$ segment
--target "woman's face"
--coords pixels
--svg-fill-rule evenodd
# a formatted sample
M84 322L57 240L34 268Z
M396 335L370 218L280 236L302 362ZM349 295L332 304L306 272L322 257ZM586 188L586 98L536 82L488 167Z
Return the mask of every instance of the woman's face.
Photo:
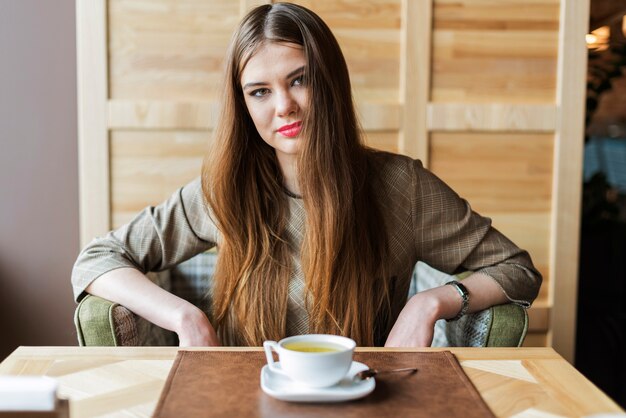
M247 108L257 130L264 141L275 149L279 163L283 165L293 160L300 150L302 138L300 134L302 121L306 110L309 91L304 75L306 60L301 46L294 44L267 42L250 58L241 75L241 83Z

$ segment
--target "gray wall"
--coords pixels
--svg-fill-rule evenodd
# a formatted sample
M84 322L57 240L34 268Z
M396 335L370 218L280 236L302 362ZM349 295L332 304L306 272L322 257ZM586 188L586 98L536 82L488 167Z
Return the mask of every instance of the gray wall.
M72 265L79 250L76 88L75 9L74 0L0 0L0 360L20 345L76 345L72 319L74 306L69 279Z

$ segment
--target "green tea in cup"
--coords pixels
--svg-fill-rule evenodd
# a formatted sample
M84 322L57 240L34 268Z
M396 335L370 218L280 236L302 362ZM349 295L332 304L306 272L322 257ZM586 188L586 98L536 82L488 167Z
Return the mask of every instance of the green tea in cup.
M323 343L303 341L304 342L294 342L283 344L283 348L289 350L301 352L318 353L333 352L337 352L345 350L345 347L337 344L327 343Z

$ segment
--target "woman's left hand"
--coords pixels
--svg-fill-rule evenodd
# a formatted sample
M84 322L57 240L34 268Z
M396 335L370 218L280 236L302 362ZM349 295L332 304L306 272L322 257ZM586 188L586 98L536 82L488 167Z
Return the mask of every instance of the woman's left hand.
M392 329L385 344L385 347L429 347L432 343L434 332L434 327L437 320L447 318L454 318L462 308L462 299L456 289L452 286L444 285L418 293L409 300L401 312ZM490 277L480 273L475 273L462 281L470 295L468 314L496 305L508 302L508 299L498 284Z
M435 323L439 318L439 303L432 291L426 291L417 294L410 299L402 310L389 335L384 347L428 347L432 344Z

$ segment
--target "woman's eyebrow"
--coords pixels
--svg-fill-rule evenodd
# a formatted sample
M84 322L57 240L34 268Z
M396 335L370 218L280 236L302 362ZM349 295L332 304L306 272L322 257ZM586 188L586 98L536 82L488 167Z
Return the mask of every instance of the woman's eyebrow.
M302 66L297 69L289 73L286 77L286 79L292 78L293 77L304 71L305 67L306 66Z
M246 90L248 88L253 87L264 86L268 84L267 82L249 82L251 83L246 83L242 88L242 90ZM285 79L289 79L303 72L306 66L302 66L290 72L285 78Z

